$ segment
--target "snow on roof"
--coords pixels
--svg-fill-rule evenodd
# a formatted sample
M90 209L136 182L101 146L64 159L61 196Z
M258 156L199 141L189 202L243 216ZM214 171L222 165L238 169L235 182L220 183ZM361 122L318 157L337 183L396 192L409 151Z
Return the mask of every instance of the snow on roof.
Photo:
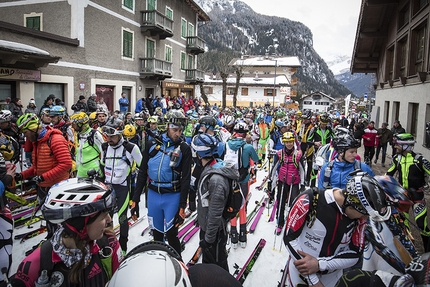
M20 52L28 54L39 55L49 56L50 55L48 52L32 46L20 43L7 41L3 40L0 40L0 49L13 51Z
M241 86L242 85L267 85L272 86L275 84L273 75L272 77L268 77L265 75L266 77L257 77L259 78L251 77L242 77L240 81ZM281 74L276 76L276 85L288 85L290 84L285 75ZM214 79L209 75L205 75L205 84L211 84L209 83L217 84L221 84L223 80L219 79ZM227 84L231 85L236 83L236 77L231 77L227 78Z
M301 65L298 57L296 56L282 57L278 57L274 58L270 56L268 57L264 56L261 56L257 57L251 57L242 59L238 59L231 65L244 66L264 66L271 67L275 66L275 62L276 62L278 67L300 67Z

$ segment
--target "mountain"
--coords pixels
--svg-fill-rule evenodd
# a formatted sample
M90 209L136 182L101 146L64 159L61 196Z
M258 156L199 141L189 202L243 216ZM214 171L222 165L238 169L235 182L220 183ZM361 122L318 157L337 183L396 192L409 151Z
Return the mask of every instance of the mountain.
M313 35L309 28L302 23L279 17L262 15L255 12L246 4L237 0L221 0L217 1L207 0L194 0L210 17L212 21L204 23L199 26L199 36L205 40L209 50L223 50L227 48L240 52L244 55L256 55L275 54L279 56L297 56L300 60L302 67L298 69L296 75L300 81L294 87L298 92L299 97L303 94L319 91L334 97L344 97L352 92L340 84L326 63L313 48Z
M343 55L344 56L336 56L328 61L327 62L328 67L332 71L336 78L341 84L347 88L355 95L359 97L366 93L372 96L374 93L374 89L372 85L375 81L375 77L374 74L365 74L361 73L352 75L350 72L351 57Z

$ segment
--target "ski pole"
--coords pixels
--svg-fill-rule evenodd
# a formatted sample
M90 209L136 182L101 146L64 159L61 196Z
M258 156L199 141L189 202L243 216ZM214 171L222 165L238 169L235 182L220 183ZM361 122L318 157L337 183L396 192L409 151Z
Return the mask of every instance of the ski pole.
M282 234L286 225L286 222L285 222L288 217L289 213L290 207L289 208L291 197L292 189L294 182L295 177L293 173L292 178L292 180L290 184L289 196L288 200L287 205L288 210L287 215L281 230L281 234ZM281 254L282 246L282 241L281 239L279 251Z

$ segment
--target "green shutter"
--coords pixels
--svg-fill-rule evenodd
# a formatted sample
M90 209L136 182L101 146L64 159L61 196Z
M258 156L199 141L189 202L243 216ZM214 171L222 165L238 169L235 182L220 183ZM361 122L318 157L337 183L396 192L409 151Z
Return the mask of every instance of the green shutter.
M183 19L181 21L181 36L184 38L188 37L187 36L187 21Z
M148 0L147 3L147 10L156 10L156 0Z
M124 6L129 9L131 10L135 9L133 7L133 0L124 0L123 3Z
M185 70L186 56L186 54L185 53L181 53L181 70Z
M33 17L27 17L26 20L26 27L37 30L41 31L40 30L40 16L37 16Z
M133 46L133 37L132 33L125 31L123 31L123 56L125 57L132 58Z

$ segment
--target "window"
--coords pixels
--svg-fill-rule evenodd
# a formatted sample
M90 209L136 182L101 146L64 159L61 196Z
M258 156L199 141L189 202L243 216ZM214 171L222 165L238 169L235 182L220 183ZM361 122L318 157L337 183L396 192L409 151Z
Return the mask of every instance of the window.
M399 11L398 18L398 29L400 29L406 25L409 21L409 3L408 3Z
M25 27L32 29L41 31L43 30L42 23L42 13L32 13L30 14L26 14L24 15Z
M312 101L304 101L303 104L310 105L312 105Z
M203 89L205 94L212 94L213 92L213 87L211 87L205 86Z
M182 38L186 38L187 36L187 22L186 20L182 18L181 21L181 36Z
M194 68L193 63L193 57L192 55L188 55L187 68L188 69L192 69Z
M276 96L276 90L272 89L264 89L264 96Z
M234 95L236 90L235 88L227 88L227 94L230 95Z
M186 68L186 54L183 52L181 52L181 59L180 66L181 70L185 70Z
M413 0L413 15L417 14L422 8L427 5L427 1L429 0Z
M156 10L157 5L156 0L147 0L147 10Z
M241 95L244 96L248 96L248 88L242 88L241 91Z
M167 46L166 44L165 49L165 61L170 62L172 62L172 48L171 46Z
M399 41L398 44L398 53L397 57L398 63L397 65L398 73L397 77L401 76L404 77L406 76L406 70L407 50L407 37L405 37Z
M384 106L384 121L388 123L389 114L390 108L390 101L385 101Z
M410 75L414 74L424 71L425 52L426 46L427 26L426 22L418 28L412 31L412 41L413 41L411 49L411 61L410 66L411 64Z
M401 102L394 101L393 104L393 112L392 110L393 122L395 121L393 120L397 120L399 119L400 103Z
M389 79L390 80L394 79L394 46L391 46L387 51L386 57L387 56L386 62L385 73L385 81L386 83Z
M126 58L133 58L133 33L132 31L128 31L124 29L122 34L123 38L122 40L123 46L122 56Z
M192 23L188 23L188 29L187 36L189 37L194 36L194 25Z
M418 118L419 104L417 103L410 103L409 106L409 116L410 114L409 123L409 129L411 134L416 137L417 135L417 128Z
M132 11L134 11L134 0L123 0L123 8L126 8Z
M149 58L154 58L155 56L155 41L151 40L152 39L147 39L146 44L146 57Z
M168 7L166 7L166 9L165 16L169 19L173 20L173 10Z

